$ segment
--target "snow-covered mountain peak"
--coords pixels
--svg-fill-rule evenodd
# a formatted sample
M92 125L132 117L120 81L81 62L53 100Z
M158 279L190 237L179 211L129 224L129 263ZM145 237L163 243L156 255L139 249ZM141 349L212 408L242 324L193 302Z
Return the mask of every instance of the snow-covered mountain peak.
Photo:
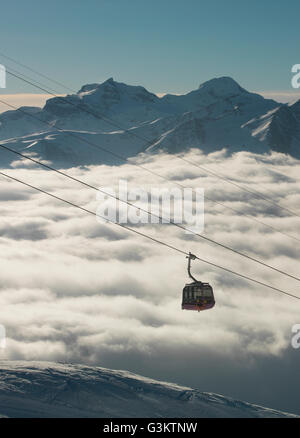
M141 100L143 102L147 101L152 102L160 100L155 94L151 93L141 86L128 85L124 83L118 82L111 77L102 83L98 84L88 84L83 86L77 94L79 96L83 99L86 97L89 101L91 98L96 99L100 99L104 100L117 99L118 101L132 99L137 101Z
M225 77L214 78L199 85L198 90L209 93L215 96L232 96L244 93L250 94L246 90L241 87L235 80L230 77L223 76Z
M99 85L98 83L94 83L92 84L86 84L81 87L81 89L76 93L79 95L84 94L82 93L87 93L95 91L98 87Z
M43 109L28 108L23 111L12 111L0 114L0 140L12 139L14 147L22 151L27 144L28 138L24 140L24 136L32 136L32 151L38 156L64 166L69 164L67 158L71 150L73 161L79 164L113 163L113 158L99 152L92 151L85 143L86 138L88 142L99 143L105 148L126 157L131 157L142 151L154 152L161 150L175 153L193 148L199 148L206 153L227 148L231 153L242 150L247 150L257 153L264 153L274 150L300 157L300 101L290 106L281 104L244 89L234 79L225 76L206 81L196 89L184 95L167 94L160 98L142 86L128 85L110 78L103 82L86 84L76 93L62 97L56 97L49 99ZM65 131L74 131L79 138L70 137ZM5 163L13 158L10 153ZM48 130L56 134L49 137Z
M59 117L69 118L74 116L78 118L82 121L88 109L90 114L94 111L99 114L112 115L123 113L131 114L132 120L139 120L142 115L143 122L145 116L142 114L147 110L147 106L159 103L159 99L155 94L148 92L143 86L134 86L114 81L112 77L100 84L95 83L83 85L76 94L68 95L64 97L56 97L48 100L44 108L46 112ZM157 111L153 116L157 116Z
M106 85L114 85L115 83L113 77L111 77L102 83L97 83L87 84L83 85L79 91L76 93L79 95L83 93L95 92L97 89Z

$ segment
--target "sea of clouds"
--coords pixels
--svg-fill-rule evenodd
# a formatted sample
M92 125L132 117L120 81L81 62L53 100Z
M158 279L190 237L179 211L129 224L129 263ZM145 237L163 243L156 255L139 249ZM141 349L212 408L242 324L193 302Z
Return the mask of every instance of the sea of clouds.
M185 256L112 224L99 224L95 217L1 176L0 193L0 323L5 326L7 335L6 349L0 350L0 359L45 360L90 364L135 372L149 377L171 381L298 413L300 400L298 380L300 351L291 348L291 326L300 322L300 302L198 261L193 262L193 272L196 277L211 284L215 290L216 304L214 310L198 313L181 310L181 295L184 284L188 281ZM119 166L95 166L67 169L67 173L97 187L117 185L120 179L126 179L131 187L174 187L175 181L187 187L204 188L206 196L299 238L299 218L194 167L174 156L161 154L152 157L142 156L136 159L138 163L168 178L169 184L131 164ZM191 151L186 158L259 191L284 206L299 212L300 194L299 162L279 154L264 156L241 152L229 158L224 150L204 157L199 151ZM216 204L205 201L205 235L299 277L299 257L300 243ZM188 252L300 296L300 282L283 276L170 225L151 225L139 225L136 229ZM18 162L5 172L96 212L98 204L95 191L35 165L21 166Z

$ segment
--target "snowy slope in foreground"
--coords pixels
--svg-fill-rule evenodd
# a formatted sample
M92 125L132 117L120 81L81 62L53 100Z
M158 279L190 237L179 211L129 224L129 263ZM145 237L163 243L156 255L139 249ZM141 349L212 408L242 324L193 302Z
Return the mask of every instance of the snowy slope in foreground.
M293 415L269 409L210 393L206 393L169 383L156 381L123 371L116 371L103 368L42 362L2 361L0 365L0 417L107 417L111 418L138 417L195 417L199 418L210 417L288 417Z

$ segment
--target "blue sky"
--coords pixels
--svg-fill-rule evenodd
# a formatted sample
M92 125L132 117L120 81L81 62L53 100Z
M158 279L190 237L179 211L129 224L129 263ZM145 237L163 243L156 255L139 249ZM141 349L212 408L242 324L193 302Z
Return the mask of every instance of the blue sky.
M0 34L0 51L76 89L85 83L100 82L112 76L116 80L132 84L141 84L153 92L183 93L197 88L200 83L217 76L230 75L248 90L284 90L293 91L290 84L292 64L300 63L299 40L300 2L295 0L285 2L278 0L225 0L188 0L184 1L172 0L71 0L44 2L33 0L15 0L2 4ZM6 93L38 91L8 77ZM9 65L7 61L0 56L0 63Z

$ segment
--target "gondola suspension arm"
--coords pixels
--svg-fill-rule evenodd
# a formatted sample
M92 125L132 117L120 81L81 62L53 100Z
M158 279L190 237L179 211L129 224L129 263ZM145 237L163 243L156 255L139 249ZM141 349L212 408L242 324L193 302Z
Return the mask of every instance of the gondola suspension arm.
M188 274L191 279L195 282L197 282L197 281L192 275L190 271L191 267L191 260L195 260L196 258L195 254L194 256L190 251L189 254L189 255L185 257L188 258Z

